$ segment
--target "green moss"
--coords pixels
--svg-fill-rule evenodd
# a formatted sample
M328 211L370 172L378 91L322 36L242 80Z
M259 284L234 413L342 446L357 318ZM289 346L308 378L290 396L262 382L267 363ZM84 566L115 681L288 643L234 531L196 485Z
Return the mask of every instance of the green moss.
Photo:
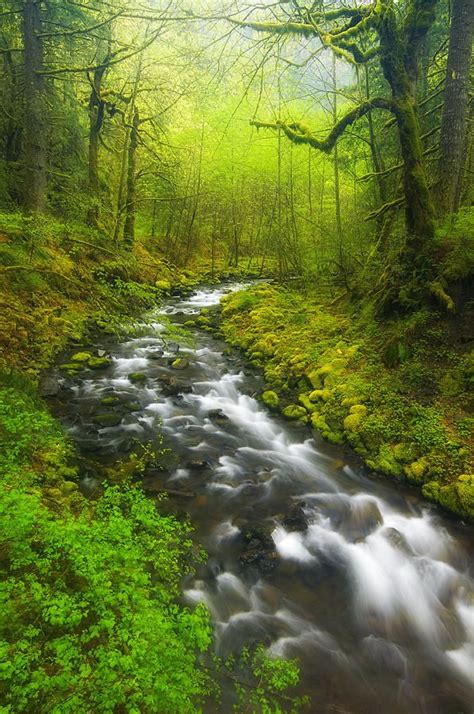
M404 471L408 480L414 483L419 484L423 483L429 468L429 462L427 457L422 457L404 467Z
M121 400L117 397L110 395L112 396L107 396L103 398L102 398L100 403L105 406L115 406L119 404Z
M315 411L317 407L316 407L314 403L311 402L309 396L306 394L299 394L298 399L299 403L305 408L307 412L311 413Z
M362 419L362 414L353 413L348 415L344 420L343 424L346 431L357 432L359 429Z
M106 357L91 357L88 361L88 367L95 370L108 368L112 363L110 359Z
M329 400L331 396L331 392L327 389L314 389L309 395L309 400L312 402L322 401L325 402Z
M128 378L130 382L135 383L142 383L146 381L147 377L148 376L144 373L139 372L136 372L128 374Z
M74 354L70 359L74 362L78 362L83 363L87 362L92 358L92 354L89 352L79 352Z
M271 409L278 409L280 403L280 399L276 391L268 390L262 393L261 398L264 404Z
M289 420L307 420L307 414L306 409L302 406L295 404L291 404L283 409L282 414Z
M171 363L171 368L177 370L182 370L186 369L189 365L189 360L186 358L181 357L176 359Z
M352 415L356 414L361 416L365 416L367 412L367 408L365 405L359 404L355 404L350 407L350 414Z
M76 373L83 369L83 364L78 362L76 363L66 363L59 365L59 369L63 371Z

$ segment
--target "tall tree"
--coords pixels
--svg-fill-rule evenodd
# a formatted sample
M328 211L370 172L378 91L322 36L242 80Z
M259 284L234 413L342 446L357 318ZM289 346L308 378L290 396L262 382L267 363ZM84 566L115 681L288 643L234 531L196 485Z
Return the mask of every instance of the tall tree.
M42 210L46 204L47 181L47 112L45 79L43 74L44 68L44 53L42 31L43 27L40 3L36 0L25 0L22 12L23 49L24 53L24 169L23 200L25 208L29 211L34 212Z
M474 0L453 0L449 40L449 46L441 127L439 168L438 166L437 203L440 213L456 212L459 207L462 179L465 160L464 152L466 141L469 84L474 26Z

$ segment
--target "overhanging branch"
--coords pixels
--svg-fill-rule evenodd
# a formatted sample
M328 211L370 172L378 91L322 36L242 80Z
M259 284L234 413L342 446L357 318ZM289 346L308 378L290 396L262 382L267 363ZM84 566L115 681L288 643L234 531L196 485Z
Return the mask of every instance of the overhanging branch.
M325 139L321 140L316 137L307 127L297 122L289 124L281 121L271 122L264 122L253 120L249 123L258 129L262 128L276 130L282 130L287 137L295 144L308 144L313 148L328 153L331 151L339 138L345 130L363 116L376 109L380 109L393 112L393 105L390 100L383 98L374 98L358 105L351 110L335 124Z

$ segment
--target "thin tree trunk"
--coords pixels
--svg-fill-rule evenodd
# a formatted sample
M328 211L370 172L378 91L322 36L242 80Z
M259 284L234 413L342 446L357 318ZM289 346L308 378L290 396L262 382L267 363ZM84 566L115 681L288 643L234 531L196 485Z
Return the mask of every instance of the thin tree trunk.
M136 193L136 153L138 145L139 119L139 112L135 105L133 113L128 152L127 184L125 214L124 229L124 242L128 245L133 245L135 238Z
M45 207L47 188L47 155L45 77L41 74L43 70L43 41L41 36L42 26L40 3L35 0L25 0L23 11L24 75L25 84L24 93L25 104L24 139L24 159L25 169L23 202L27 211L32 212L40 211Z

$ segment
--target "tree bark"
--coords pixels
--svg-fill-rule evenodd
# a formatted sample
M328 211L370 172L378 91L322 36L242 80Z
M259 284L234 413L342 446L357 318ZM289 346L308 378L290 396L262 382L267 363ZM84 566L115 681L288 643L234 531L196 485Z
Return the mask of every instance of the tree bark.
M442 115L440 141L440 157L438 171L437 194L437 207L441 215L458 210L461 192L460 188L464 167L468 103L469 80L472 55L472 44L474 28L474 8L472 0L453 0L443 110Z
M22 25L24 52L24 99L25 103L24 136L24 165L25 169L23 202L25 209L29 212L37 212L43 210L46 204L47 186L47 152L45 80L42 74L44 54L41 35L42 29L42 22L39 2L35 0L25 0L22 17Z
M130 134L128 156L127 185L124 230L124 242L129 245L133 244L135 237L136 194L136 152L138 145L139 119L139 113L136 107L134 109Z
M92 204L89 210L89 222L94 225L98 225L99 214L98 197L100 189L99 168L99 139L104 120L105 106L105 102L101 97L102 82L106 69L106 59L102 66L95 69L93 75L91 82L91 92L89 100L89 134L88 157L88 172L89 188Z

